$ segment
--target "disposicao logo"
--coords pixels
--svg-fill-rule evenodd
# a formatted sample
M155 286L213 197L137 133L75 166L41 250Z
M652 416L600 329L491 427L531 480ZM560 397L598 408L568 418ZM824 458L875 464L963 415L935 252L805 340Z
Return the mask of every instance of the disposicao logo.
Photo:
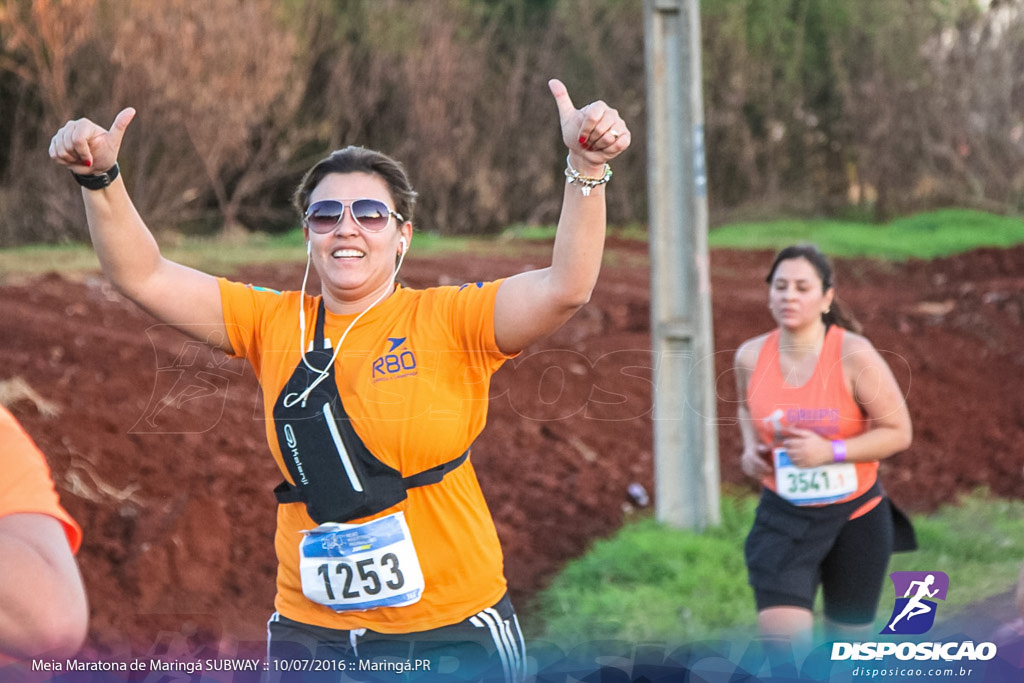
M916 635L926 633L934 624L938 600L945 600L949 586L949 576L940 571L914 572L907 571L890 573L895 590L896 598L891 616L880 634ZM831 660L880 660L886 657L895 657L900 660L984 661L992 659L997 653L996 645L990 642L945 642L836 642L832 644Z
M890 573L895 589L896 598L894 608L885 628L880 631L881 634L891 634L914 635L926 633L934 624L937 606L936 600L946 600L949 583L948 575L940 571L916 572L905 571Z

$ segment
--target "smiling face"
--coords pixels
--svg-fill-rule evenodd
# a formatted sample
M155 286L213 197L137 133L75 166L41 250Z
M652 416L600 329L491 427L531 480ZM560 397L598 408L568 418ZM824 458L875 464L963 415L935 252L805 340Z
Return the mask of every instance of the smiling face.
M385 229L377 233L364 230L352 219L349 203L353 200L365 198L376 199L393 208L395 204L385 181L379 175L358 172L354 173L332 173L325 176L312 191L309 198L310 204L326 199L341 200L346 206L343 218L333 230L325 234L320 234L304 229L309 242L312 264L320 278L327 308L336 313L361 312L393 285L397 256L402 252L402 236L408 245L412 231L411 222L399 223L393 217Z
M834 294L834 289L823 290L823 281L815 267L806 258L801 257L779 261L770 283L769 298L769 306L778 325L789 330L798 330L813 325L822 323L822 315L830 308Z

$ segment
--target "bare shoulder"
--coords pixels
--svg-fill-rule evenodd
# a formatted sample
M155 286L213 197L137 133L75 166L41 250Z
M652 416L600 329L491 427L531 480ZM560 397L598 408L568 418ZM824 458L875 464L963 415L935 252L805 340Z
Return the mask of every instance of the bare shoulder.
M875 364L881 360L880 355L870 341L862 335L846 330L843 338L842 351L842 356L845 364L854 367L862 367Z
M759 336L744 341L738 348L734 356L734 366L738 369L746 370L752 372L756 366L757 360L767 338L770 333L766 333Z

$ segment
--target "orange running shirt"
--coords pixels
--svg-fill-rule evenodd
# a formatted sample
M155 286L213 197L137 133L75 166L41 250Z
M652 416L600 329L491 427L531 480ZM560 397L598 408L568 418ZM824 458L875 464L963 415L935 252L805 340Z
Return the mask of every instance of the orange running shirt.
M44 514L55 518L62 523L70 548L77 553L82 541L82 530L61 505L51 477L51 473L45 457L14 417L4 407L0 405L0 472L4 473L0 480L0 517L18 513L33 513Z
M789 386L784 381L779 360L779 330L769 333L761 349L747 388L747 406L761 442L772 448L775 438L772 417L776 416L783 427L797 427L810 430L829 440L848 439L863 433L867 428L866 416L848 390L843 369L842 350L845 329L832 324L828 329L814 372L808 381L800 387ZM856 492L835 503L853 499L867 491L877 479L878 461L855 463L858 484ZM762 480L763 485L776 492L776 483L773 473Z
M408 476L457 458L469 447L485 425L491 376L508 357L498 350L493 331L494 300L500 281L415 290L399 287L394 294L370 310L349 330L335 364L339 394L358 436L378 459ZM344 630L363 628L385 633L407 633L431 629L458 622L496 603L506 592L502 553L494 524L476 478L471 458L436 484L408 490L408 499L372 517L404 511L427 585L420 600L412 605L340 613L308 600L302 593L299 570L300 531L317 527L301 502L278 505L275 546L279 564L275 607L282 616L304 623ZM262 386L268 445L283 476L293 484L284 465L272 419L274 402L301 360L299 349L299 302L304 302L307 346L311 341L320 297L277 291L219 280L225 322L234 353L249 360ZM336 344L354 317L326 313L325 337Z

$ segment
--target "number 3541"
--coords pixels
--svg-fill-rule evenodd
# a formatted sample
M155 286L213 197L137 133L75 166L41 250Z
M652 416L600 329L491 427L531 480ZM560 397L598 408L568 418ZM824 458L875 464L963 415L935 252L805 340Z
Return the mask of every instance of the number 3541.
M830 490L830 484L828 472L799 472L799 473L787 473L788 485L789 492L800 493L810 491Z

